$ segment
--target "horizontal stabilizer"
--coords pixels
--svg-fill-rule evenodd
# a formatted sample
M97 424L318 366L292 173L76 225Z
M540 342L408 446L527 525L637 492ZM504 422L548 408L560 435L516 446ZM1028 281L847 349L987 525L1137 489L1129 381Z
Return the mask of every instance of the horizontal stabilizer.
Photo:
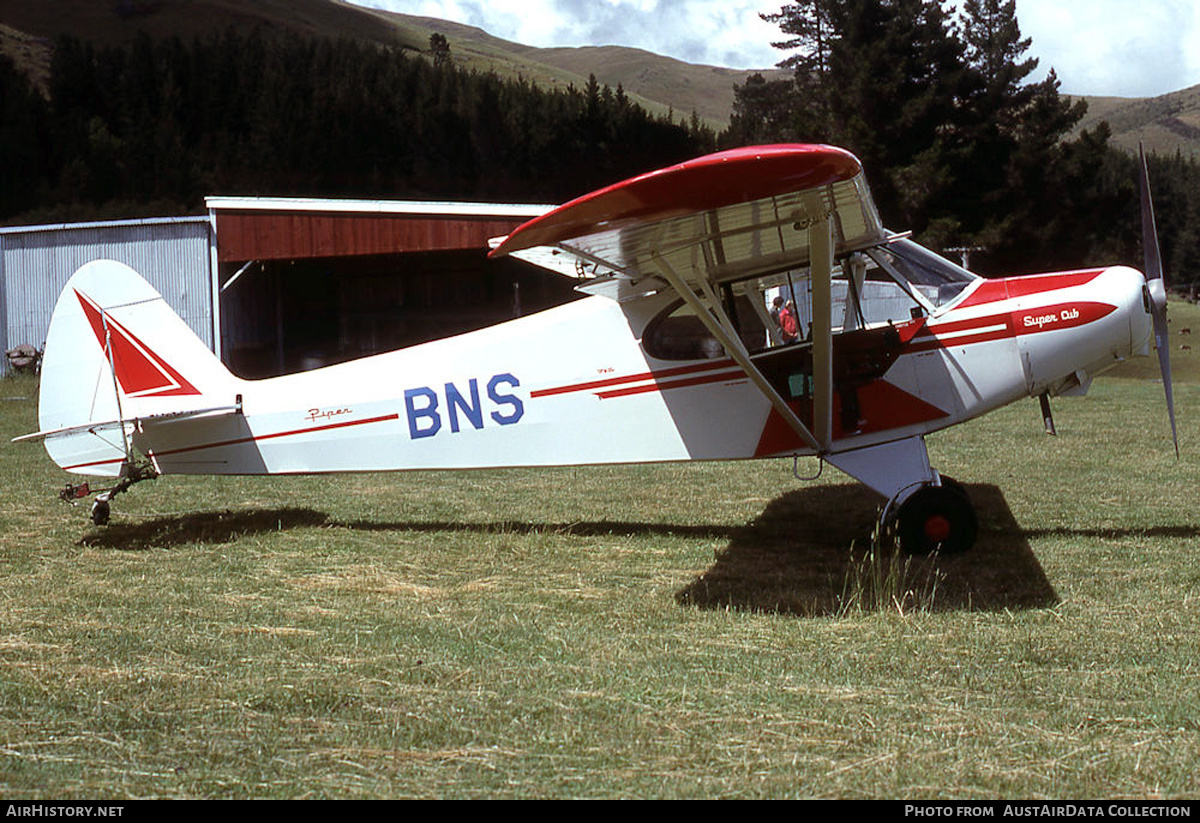
M12 438L11 442L22 442L62 436L91 433L98 428L118 426L122 422L135 426L144 422L161 422L211 416L224 413L229 414L241 412L240 406L232 405L209 408L150 415L135 419L122 421L118 420L95 422L32 433Z
M53 461L63 469L72 473L111 477L118 476L127 456L126 441L133 433L134 425L133 421L107 421L84 426L66 428L58 431L25 436L32 439L43 435L46 450Z

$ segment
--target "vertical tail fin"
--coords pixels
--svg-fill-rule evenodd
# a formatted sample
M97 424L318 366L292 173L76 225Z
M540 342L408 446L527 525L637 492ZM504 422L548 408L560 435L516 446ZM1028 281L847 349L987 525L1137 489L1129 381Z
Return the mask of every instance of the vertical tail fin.
M96 260L78 269L63 289L52 315L45 346L39 401L39 423L51 458L62 468L77 473L106 476L117 475L128 453L128 440L137 419L233 404L239 382L167 304L161 295L131 268L115 261Z

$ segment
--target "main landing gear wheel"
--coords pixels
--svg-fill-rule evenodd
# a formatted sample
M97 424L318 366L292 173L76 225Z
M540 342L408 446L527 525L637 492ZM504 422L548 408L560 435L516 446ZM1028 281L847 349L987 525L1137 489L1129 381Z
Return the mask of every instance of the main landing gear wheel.
M974 545L978 531L978 521L969 497L962 485L947 477L942 477L942 486L926 485L901 504L898 516L898 528L901 546L907 553L921 555L937 551L943 554L957 554L967 551Z

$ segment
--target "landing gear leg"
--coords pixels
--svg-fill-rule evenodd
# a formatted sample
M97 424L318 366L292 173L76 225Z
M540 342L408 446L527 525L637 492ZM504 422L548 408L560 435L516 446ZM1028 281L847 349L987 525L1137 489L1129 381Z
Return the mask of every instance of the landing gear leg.
M953 479L942 476L940 485L930 484L924 486L910 496L901 504L898 514L898 529L901 546L908 553L922 555L937 551L943 554L957 554L967 551L974 545L978 532L978 521L972 504L963 486Z
M977 536L978 524L974 509L963 486L931 469L923 437L916 436L855 450L827 455L827 461L881 494L888 501L881 516L881 522L886 525L897 523L902 549L913 554L926 554L936 550L944 554L964 552L971 548Z
M126 491L136 483L155 478L159 473L149 461L137 462L127 461L122 467L117 483L110 489L102 491L97 495L91 507L90 516L94 525L103 526L108 524L111 513L111 501L113 497ZM68 486L59 494L59 498L76 506L76 500L88 496L92 491L87 483L76 486Z

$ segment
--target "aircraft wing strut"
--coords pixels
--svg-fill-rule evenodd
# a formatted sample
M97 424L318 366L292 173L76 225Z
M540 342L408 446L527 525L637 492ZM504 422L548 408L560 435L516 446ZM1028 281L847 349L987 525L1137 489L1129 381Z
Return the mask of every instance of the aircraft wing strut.
M730 150L646 174L586 195L518 227L491 252L497 256L543 247L574 255L595 274L582 290L623 300L664 288L664 282L680 296L803 442L820 455L829 452L832 439L833 382L832 329L832 272L836 257L883 242L886 237L857 158L843 150L828 146L778 145ZM807 267L811 273L813 309L812 329L814 421L811 431L755 365L716 293L719 286L732 281Z
M726 352L746 373L775 409L802 440L817 452L825 451L821 443L803 423L781 395L775 389L753 362L720 304L710 289L706 295L708 305L661 256L654 258L666 280L693 310L698 317L724 348Z

